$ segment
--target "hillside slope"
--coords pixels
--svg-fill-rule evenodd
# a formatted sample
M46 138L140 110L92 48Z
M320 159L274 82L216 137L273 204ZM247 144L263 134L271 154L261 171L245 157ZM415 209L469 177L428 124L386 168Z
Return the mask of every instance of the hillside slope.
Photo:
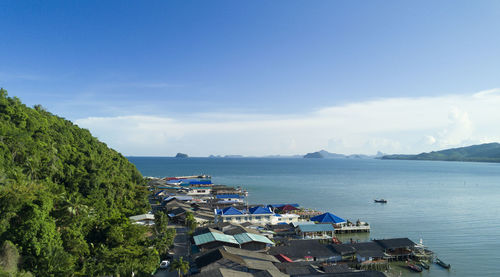
M38 276L107 275L130 275L132 271L144 275L153 271L158 262L158 253L150 247L150 242L145 238L146 227L130 224L127 216L145 212L147 207L146 192L142 185L143 178L136 168L127 159L92 136L90 132L44 110L41 106L27 107L16 98L9 98L5 90L0 89L0 244L10 240L18 248L22 258L21 269L31 272Z
M488 143L486 144L476 145L465 147L449 149L438 151L426 153L422 153L417 155L387 155L382 157L382 159L412 160L427 160L450 161L460 161L483 162L500 162L500 143Z

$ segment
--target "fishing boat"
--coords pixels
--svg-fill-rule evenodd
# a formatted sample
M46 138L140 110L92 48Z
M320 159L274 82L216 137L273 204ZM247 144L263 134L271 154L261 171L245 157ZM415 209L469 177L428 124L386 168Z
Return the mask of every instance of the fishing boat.
M375 199L374 202L379 203L387 203L387 200L383 199Z
M437 264L442 267L447 269L451 268L451 265L449 264L447 264L438 258L436 260L436 264Z
M421 272L424 270L419 266L417 265L412 263L408 263L407 265L409 269L410 269L416 272Z
M420 264L420 268L421 267L428 270L430 267L430 266L427 262L423 261L420 261L419 266Z

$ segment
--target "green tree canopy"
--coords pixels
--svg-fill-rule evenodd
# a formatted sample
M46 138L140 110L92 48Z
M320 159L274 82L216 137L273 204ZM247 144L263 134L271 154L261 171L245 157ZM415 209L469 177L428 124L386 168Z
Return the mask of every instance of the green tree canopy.
M15 246L21 257L20 268L40 276L103 275L129 275L133 272L146 275L155 269L159 261L159 255L152 246L154 242L144 235L149 231L147 227L131 224L127 217L146 212L149 206L146 197L147 193L141 173L127 159L92 136L88 130L82 129L69 121L51 114L39 105L32 108L25 106L17 97L9 97L4 89L0 89L0 244L8 240Z

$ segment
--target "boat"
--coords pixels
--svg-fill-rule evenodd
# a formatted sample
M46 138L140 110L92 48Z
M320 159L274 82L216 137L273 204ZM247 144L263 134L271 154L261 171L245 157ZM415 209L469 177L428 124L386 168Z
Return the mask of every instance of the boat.
M387 203L387 200L383 199L375 199L374 202L379 203Z
M436 260L436 264L440 265L442 267L447 269L451 268L451 265L449 264L447 264L438 258Z
M412 263L408 263L407 265L409 269L410 269L416 272L421 272L423 271L422 267L421 267L417 265Z
M423 261L420 261L419 266L423 268L428 270L430 267L430 266L427 262Z

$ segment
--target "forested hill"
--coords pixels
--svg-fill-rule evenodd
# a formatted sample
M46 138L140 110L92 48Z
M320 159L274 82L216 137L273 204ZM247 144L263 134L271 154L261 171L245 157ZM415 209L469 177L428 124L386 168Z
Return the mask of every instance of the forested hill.
M75 276L129 275L133 270L140 275L151 273L159 262L158 254L145 235L146 227L129 223L128 216L145 212L147 207L146 189L141 185L143 178L134 165L121 155L93 137L90 132L44 110L41 106L27 107L19 99L7 97L7 91L0 89L0 248L0 275L7 270L18 271L18 275L31 275L27 271L37 276ZM15 258L18 252L21 259Z
M433 152L426 153L422 153L417 155L391 155L383 156L382 159L414 160L428 160L451 161L459 161L482 162L500 162L500 143L486 143L488 144L475 145L466 147L456 148Z

